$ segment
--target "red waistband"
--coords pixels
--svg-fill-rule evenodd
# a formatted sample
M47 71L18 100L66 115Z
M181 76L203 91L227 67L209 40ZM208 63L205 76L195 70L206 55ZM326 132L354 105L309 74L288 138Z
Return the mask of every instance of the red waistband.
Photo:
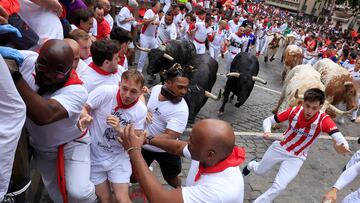
M205 44L205 40L204 42L199 41L198 39L194 38L194 42L195 41L200 44Z

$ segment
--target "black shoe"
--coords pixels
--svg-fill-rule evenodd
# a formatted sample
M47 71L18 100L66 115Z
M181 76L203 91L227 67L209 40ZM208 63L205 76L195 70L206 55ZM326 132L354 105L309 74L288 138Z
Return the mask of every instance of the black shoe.
M242 173L244 176L248 176L249 175L251 171L249 170L247 166L249 165L247 165L243 168Z
M251 171L247 168L249 167L247 167L250 162L255 161L259 158L257 157L253 157L255 158L251 159L249 163L243 168L242 173L245 177L246 176L249 175Z

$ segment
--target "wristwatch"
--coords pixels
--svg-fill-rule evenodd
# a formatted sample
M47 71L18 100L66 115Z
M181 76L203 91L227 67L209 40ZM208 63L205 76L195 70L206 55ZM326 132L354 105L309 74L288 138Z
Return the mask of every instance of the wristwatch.
M22 74L18 71L16 71L12 73L12 78L15 84L21 77L22 79Z
M153 136L150 136L146 137L145 143L148 144L150 144L150 141L155 137Z

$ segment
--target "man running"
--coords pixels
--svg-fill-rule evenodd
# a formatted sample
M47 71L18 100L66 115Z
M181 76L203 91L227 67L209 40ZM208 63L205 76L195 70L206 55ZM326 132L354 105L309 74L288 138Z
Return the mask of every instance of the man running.
M286 110L270 117L266 118L263 122L264 134L264 138L267 139L271 137L271 129L272 125L280 122L289 121L289 125L283 136L283 141L275 141L268 149L260 162L252 161L243 169L243 175L248 175L252 170L258 175L265 175L276 163L281 163L279 171L272 186L264 193L253 202L256 203L272 202L286 187L297 175L303 163L306 159L308 150L321 132L328 133L336 143L334 147L337 153L344 154L350 152L348 144L344 137L330 117L325 113L320 111L321 107L325 100L325 96L324 92L317 88L307 89L304 95L304 104L294 107L290 107Z

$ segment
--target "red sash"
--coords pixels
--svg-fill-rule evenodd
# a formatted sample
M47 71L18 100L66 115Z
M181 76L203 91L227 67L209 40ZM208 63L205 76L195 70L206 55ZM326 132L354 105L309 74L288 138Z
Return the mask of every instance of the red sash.
M65 171L64 152L64 148L65 144L63 144L58 147L57 158L57 169L56 173L57 173L58 184L63 200L64 203L68 203L68 197L66 187ZM70 73L70 75L67 81L64 85L64 87L72 85L83 84L83 83L78 76L75 70L73 68ZM78 137L81 138L86 135L87 131L87 130Z

